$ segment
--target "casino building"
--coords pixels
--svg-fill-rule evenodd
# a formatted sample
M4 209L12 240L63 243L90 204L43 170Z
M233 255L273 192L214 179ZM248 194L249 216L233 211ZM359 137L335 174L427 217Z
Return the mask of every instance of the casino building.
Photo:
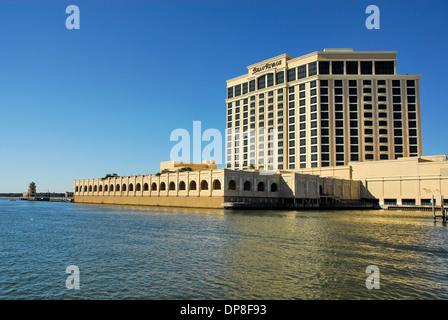
M397 74L396 51L354 51L350 49L325 49L299 57L283 54L249 66L246 74L227 81L226 169L255 169L288 170L323 167L343 166L351 162L360 162L422 156L419 85L420 75Z
M420 108L420 75L397 74L396 51L354 51L350 49L326 49L299 57L283 54L247 67L247 73L227 81L225 153L225 168L218 168L213 162L191 163L162 162L159 174L85 179L75 180L74 202L83 203L147 205L207 208L288 208L354 207L369 208L378 204L390 208L407 206L414 210L417 206L424 210L436 203L448 206L448 155L423 156Z

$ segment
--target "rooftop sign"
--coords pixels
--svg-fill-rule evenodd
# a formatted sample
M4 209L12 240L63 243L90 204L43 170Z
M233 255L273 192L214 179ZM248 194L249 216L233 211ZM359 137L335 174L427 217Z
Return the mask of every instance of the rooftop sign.
M256 67L255 66L252 70L252 74L255 74L262 71L276 67L282 65L282 60L279 60L271 63L267 63L263 65Z

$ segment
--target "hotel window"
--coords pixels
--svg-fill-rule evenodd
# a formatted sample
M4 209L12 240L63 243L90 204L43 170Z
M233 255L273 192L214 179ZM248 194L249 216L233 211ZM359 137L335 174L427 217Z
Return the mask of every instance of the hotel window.
M256 85L255 80L251 80L249 83L249 91L252 92L256 90L255 85L255 83ZM252 101L252 96L251 99Z
M371 61L361 61L361 74L364 75L366 74L371 75L372 73L372 71L373 65Z
M233 96L233 87L229 87L228 89L227 98L232 98Z
M387 75L394 74L394 61L376 61L375 64L375 74L378 75Z
M319 74L323 75L326 74L326 75L330 74L330 65L329 61L319 61Z
M358 61L346 61L346 73L349 75L357 75L358 73Z
M236 85L235 88L235 96L240 96L241 94L241 85Z
M332 74L336 74L341 75L339 74L344 74L344 62L342 61L332 61Z
M308 64L308 72L309 76L312 76L317 74L317 62L313 62Z
M279 71L281 72L277 72L276 75L276 84L279 84L284 83L284 71ZM278 93L280 93L279 91Z
M401 85L401 81L399 80L392 80L392 86L395 87L400 87Z
M295 81L296 79L296 68L292 68L294 69L288 69L287 74L288 81Z
M306 65L303 65L298 67L298 79L301 79L306 78L307 74L306 69Z
M245 94L248 92L248 83L246 82L247 83L243 83L242 86L242 93Z
M262 89L266 87L266 76L264 75L260 77L259 77L257 81L258 82L257 85L257 89Z
M267 73L267 87L273 86L274 84L274 77L273 73L269 73L268 75Z

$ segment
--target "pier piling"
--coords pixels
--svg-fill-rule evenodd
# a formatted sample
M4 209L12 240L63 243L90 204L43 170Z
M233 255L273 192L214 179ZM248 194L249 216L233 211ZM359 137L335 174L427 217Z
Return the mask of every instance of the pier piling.
M431 199L431 203L433 215L434 220L436 219L435 208L435 202L434 195L432 195Z

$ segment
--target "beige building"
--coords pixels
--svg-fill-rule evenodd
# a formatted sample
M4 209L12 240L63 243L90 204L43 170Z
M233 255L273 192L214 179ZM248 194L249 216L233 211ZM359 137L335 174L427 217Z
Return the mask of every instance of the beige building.
M321 52L315 52L299 57L283 54L247 67L247 73L227 81L226 169L246 169L251 168L289 170L304 168L343 166L354 161L390 160L406 157L422 156L419 84L420 75L397 74L396 51L357 52L350 49L326 49Z
M363 162L352 162L344 166L299 169L294 171L304 174L317 175L321 177L335 177L340 179L355 180L362 183L360 198L377 199L380 205L406 205L410 206L415 205L420 206L431 205L431 199L433 196L437 205L441 204L442 196L447 206L448 194L448 162L446 154L438 156L427 156L402 158L395 160L387 160Z
M267 174L256 170L249 170L245 171L224 169L168 172L156 175L146 175L75 180L74 202L81 203L120 204L187 207L216 208L261 207L273 207L277 208L290 207L317 207L331 204L345 206L365 206L361 201L362 190L360 181L347 180L334 178L322 178L318 176L291 172L281 172Z

